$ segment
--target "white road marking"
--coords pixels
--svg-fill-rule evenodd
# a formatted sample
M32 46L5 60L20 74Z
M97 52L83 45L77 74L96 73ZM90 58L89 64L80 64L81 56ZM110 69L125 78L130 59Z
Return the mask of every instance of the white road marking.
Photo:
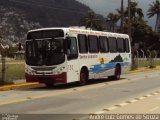
M155 98L158 100L160 100L160 97L157 97L159 98Z
M114 107L116 106L112 107L111 107L107 109L102 109L105 111L111 111L119 107Z
M139 101L134 99L132 100L128 101L132 103Z
M138 99L142 100L147 98L146 97L141 97Z
M151 93L151 95L157 95L159 93Z
M126 103L122 103L118 105L115 106L122 107L129 104L130 103L128 103L124 102Z
M95 112L95 114L103 114L107 112L105 111L97 111L99 112Z
M149 97L154 96L149 94L145 96Z
M152 112L160 108L158 107L154 107L156 108L150 109L150 112Z

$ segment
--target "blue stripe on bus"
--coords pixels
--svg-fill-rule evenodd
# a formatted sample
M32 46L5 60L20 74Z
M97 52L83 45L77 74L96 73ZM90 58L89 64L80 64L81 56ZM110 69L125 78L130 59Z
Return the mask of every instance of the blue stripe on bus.
M99 73L109 70L114 69L117 63L115 61L114 63L110 63L102 64L93 65L93 66L90 70L90 72L95 73ZM126 63L118 63L122 66L120 67L124 67L128 65L127 61Z

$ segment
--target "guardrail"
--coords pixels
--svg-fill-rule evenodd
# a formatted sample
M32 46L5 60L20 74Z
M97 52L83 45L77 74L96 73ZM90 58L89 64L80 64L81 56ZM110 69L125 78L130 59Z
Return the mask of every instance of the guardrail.
M152 67L160 66L160 51L152 50L148 50L138 49L133 52L132 53L133 58L132 63L133 61L133 67L131 68L135 69L141 67L149 67L154 68Z

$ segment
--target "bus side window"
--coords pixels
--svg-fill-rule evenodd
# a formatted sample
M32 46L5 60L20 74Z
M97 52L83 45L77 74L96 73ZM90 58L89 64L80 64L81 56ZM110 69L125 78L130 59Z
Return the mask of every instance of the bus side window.
M128 39L124 39L125 51L125 52L129 53L130 52L129 41Z
M100 52L105 53L109 52L108 40L107 37L100 36L99 38Z
M108 38L109 42L109 51L112 53L116 53L117 51L117 42L116 38L112 37L110 37Z
M74 37L68 37L67 40L67 56L69 60L78 58L78 54L77 45L77 39Z
M117 38L117 48L118 52L122 53L125 52L125 47L124 44L125 46L124 39L122 38Z
M98 53L99 52L98 43L98 37L97 36L89 35L88 38L89 48L89 52L92 53Z
M88 47L87 40L87 36L82 34L79 34L78 36L79 50L80 53L88 53Z

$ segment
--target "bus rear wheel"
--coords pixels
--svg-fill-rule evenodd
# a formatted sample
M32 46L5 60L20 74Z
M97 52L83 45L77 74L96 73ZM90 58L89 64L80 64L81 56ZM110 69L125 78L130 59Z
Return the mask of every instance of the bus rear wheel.
M121 66L120 65L116 65L114 76L109 76L108 78L112 80L119 80L121 75Z
M88 80L88 74L87 70L83 69L82 69L80 73L80 79L79 84L82 86L86 84Z
M115 80L119 80L121 75L121 66L119 65L117 65L115 69L115 73L114 78Z

